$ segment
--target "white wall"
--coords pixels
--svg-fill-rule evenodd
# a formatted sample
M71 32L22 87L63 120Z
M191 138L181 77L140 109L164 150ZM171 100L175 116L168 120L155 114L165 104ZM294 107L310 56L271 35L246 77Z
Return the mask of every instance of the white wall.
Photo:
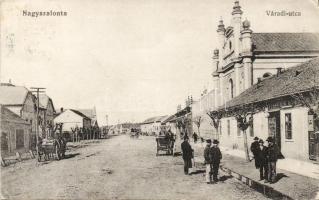
M54 119L54 123L63 123L63 131L70 131L71 133L71 128L75 128L76 126L81 127L83 127L83 118L80 116L69 110L67 110L65 111L59 115Z

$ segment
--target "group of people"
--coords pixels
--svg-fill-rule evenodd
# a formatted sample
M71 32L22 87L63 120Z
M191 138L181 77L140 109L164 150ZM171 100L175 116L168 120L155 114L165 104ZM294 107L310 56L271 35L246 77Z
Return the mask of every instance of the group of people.
M211 139L207 139L206 142L206 146L204 150L204 156L206 168L206 182L207 184L216 183L218 180L217 175L218 177L218 173L220 162L221 158L222 160L222 155L220 150L218 146L219 142L218 140L214 139L212 143ZM212 174L213 176L213 183L212 180Z
M218 146L219 142L218 140L213 140L213 141L210 139L206 140L207 144L204 151L204 156L206 168L206 180L207 184L216 183L218 180L218 173L220 162L221 158L222 160L222 155L220 150ZM181 145L182 152L182 156L184 161L184 171L185 175L190 175L189 170L189 168L192 168L192 160L194 157L194 151L189 143L189 138L188 136L184 136L184 140ZM213 177L213 182L212 179L212 175Z
M251 145L250 149L254 156L255 162L255 166L260 172L260 180L264 180L266 184L267 182L274 183L276 180L276 163L280 154L279 148L278 147L275 143L273 137L269 137L265 140L269 143L266 147L263 140L258 138L259 137L254 137L254 141Z

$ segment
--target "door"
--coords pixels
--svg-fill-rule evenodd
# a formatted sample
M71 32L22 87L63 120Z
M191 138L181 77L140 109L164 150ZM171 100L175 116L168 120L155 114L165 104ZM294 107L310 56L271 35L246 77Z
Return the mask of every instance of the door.
M309 159L314 160L315 160L319 161L319 119L314 120L313 119L313 118L309 121L313 120L313 128L314 129L309 130Z
M280 150L281 150L281 137L280 120L280 111L275 111L277 112L270 112L269 115L268 122L269 132L269 136L273 137L275 142Z

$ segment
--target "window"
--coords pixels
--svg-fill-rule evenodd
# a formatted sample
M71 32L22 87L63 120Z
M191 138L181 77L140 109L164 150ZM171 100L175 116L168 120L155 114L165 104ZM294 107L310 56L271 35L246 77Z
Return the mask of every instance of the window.
M285 135L286 139L292 139L292 124L291 117L291 113L286 113L285 116Z
M24 130L22 129L17 129L16 132L16 146L17 150L19 148L23 148L24 146Z
M230 137L230 120L227 120L227 132Z
M231 79L230 78L229 83L230 97L231 100L234 96L234 91L233 80Z
M8 140L9 142L8 134L4 132L1 132L1 150L4 151L8 151Z
M232 47L232 43L233 42L229 41L229 48L231 51Z
M253 118L250 120L252 120L249 128L250 137L254 137L254 131Z

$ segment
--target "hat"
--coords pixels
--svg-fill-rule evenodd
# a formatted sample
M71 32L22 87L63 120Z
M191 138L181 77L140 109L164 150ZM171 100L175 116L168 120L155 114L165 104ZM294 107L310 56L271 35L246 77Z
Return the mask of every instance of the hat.
M259 140L259 138L257 137L255 137L254 140Z
M207 139L206 141L207 143L211 143L212 142L211 139Z
M259 143L263 143L265 142L261 139L257 142Z
M273 142L273 138L272 137L268 137L266 140L266 141L271 142Z
M219 141L215 139L213 140L213 144L219 144Z

